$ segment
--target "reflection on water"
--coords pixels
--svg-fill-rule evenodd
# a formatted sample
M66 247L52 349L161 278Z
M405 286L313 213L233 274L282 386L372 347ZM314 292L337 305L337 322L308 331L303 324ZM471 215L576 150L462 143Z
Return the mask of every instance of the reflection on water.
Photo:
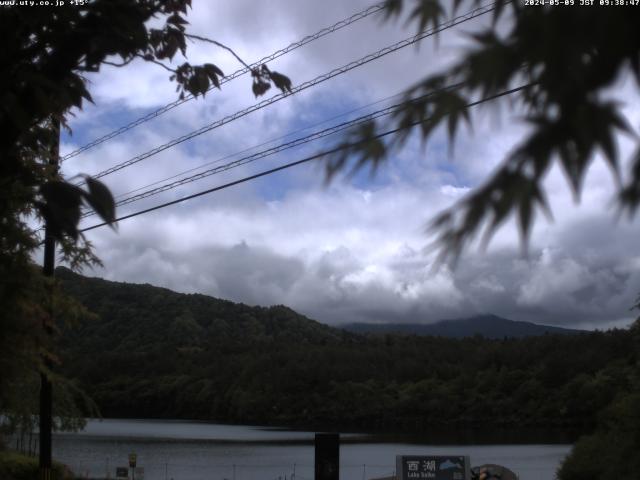
M61 433L60 436L83 437L120 438L153 440L206 440L214 442L262 442L313 441L313 433L307 432L300 432L253 426L213 424L201 422L141 420L131 420L117 419L97 420L89 419L83 431L75 433Z
M270 480L274 479L303 480L313 479L313 432L305 432L267 429L258 427L219 425L194 422L135 420L89 421L85 431L73 434L67 433L54 435L54 457L67 464L79 474L94 477L114 477L116 467L127 466L128 453L137 453L138 465L144 467L146 480ZM560 462L570 449L568 444L503 444L481 445L470 442L472 435L461 435L462 442L448 438L435 445L430 435L420 436L357 435L347 434L341 436L343 441L340 450L341 480L361 480L393 474L396 454L443 454L470 455L472 465L487 463L503 464L518 473L522 480L543 480L552 479Z

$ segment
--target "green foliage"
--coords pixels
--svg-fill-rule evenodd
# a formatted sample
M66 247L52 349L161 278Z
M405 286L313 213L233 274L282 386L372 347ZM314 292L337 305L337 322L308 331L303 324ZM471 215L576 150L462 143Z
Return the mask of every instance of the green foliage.
M558 479L563 480L582 480L586 479L601 480L618 480L624 478L637 478L640 467L640 457L638 453L640 449L640 393L636 392L622 396L605 410L596 433L582 438L576 444L571 453L563 463L558 472Z
M46 334L47 329L57 331L53 318L60 327L73 325L81 319L93 318L80 304L61 293L59 283L34 273L33 278L42 283L22 286L25 297L23 303L12 308L9 304L7 313L16 315L1 317L13 322L2 325L4 336L0 337L0 366L2 373L0 380L0 429L20 435L30 435L36 430L40 381L40 373L46 374L52 382L54 394L53 411L53 430L77 430L85 424L82 415L93 411L94 416L98 413L94 402L79 389L76 384L54 372L60 361L58 356L54 354Z
M607 406L600 414L596 431L591 435L582 438L577 442L569 456L565 459L558 472L558 480L580 480L584 479L605 480L616 480L622 478L636 478L640 469L640 458L637 453L640 449L640 360L636 354L634 363L630 365L630 372L625 375L618 365L612 372L616 374L616 380L610 385L605 386L610 390L618 392L614 401ZM629 330L633 348L636 352L640 351L640 318L638 318ZM640 298L634 309L640 308ZM619 389L621 380L625 384Z
M197 96L206 92L212 82L217 86L222 72L215 65L193 66L186 63L177 69L169 68L160 61L173 59L178 50L184 55L186 51L185 28L187 22L183 16L191 4L190 0L155 1L101 0L58 10L53 14L47 9L3 9L0 15L0 38L5 46L0 54L0 65L6 66L0 79L1 103L5 108L0 109L0 151L3 160L0 166L0 179L3 192L0 204L0 213L5 222L20 227L24 236L32 236L20 222L21 215L40 215L49 225L53 236L61 242L68 236L75 242L78 238L77 226L80 216L80 206L84 202L108 223L115 221L114 201L109 190L97 180L85 177L88 187L86 191L64 181L52 165L58 153L55 144L60 124L66 127L65 119L72 107L81 108L84 101L92 101L83 73L97 72L103 64L115 64L109 59L119 55L123 66L137 58L161 64L173 72L172 78L181 90ZM148 28L147 23L153 17L165 19L163 28ZM11 238L15 241L25 243L24 239Z
M596 415L619 394L630 390L638 356L637 344L631 331L619 331L492 340L479 337L459 339L394 335L360 336L314 322L282 306L266 308L237 304L200 295L180 294L156 287L85 278L63 269L57 271L67 291L98 316L64 332L61 346L65 375L74 379L94 398L105 416L120 417L192 418L217 421L347 429L352 428L403 430L421 430L435 425L474 426L593 428Z
M83 202L93 209L105 222L112 225L115 221L115 203L110 191L105 185L89 176L84 176L89 190L87 192L77 186L61 180L53 180L41 185L39 191L42 201L36 199L35 204L39 209L45 223L48 227L50 234L56 239L63 242L67 236L76 242L80 233L77 228L81 215L81 209Z
M25 456L14 452L4 451L0 451L0 477L4 480L32 480L38 478L39 475L37 458ZM53 480L71 480L73 476L66 467L56 462L54 462L51 474Z
M551 216L541 181L556 162L564 171L575 197L579 199L585 174L598 152L612 170L618 191L619 209L633 215L640 202L640 143L630 160L631 168L626 185L621 181L620 156L616 148L618 135L625 134L637 142L638 138L622 113L622 105L605 99L606 91L620 75L631 73L640 87L640 10L633 8L613 8L595 5L590 7L574 6L532 8L519 1L498 0L493 7L493 24L471 37L473 43L458 61L444 71L423 79L405 93L404 105L386 127L375 121L353 133L344 143L346 150L330 156L327 166L328 178L351 164L356 169L369 165L374 169L397 148L408 140L412 127L419 126L420 135L426 142L438 126L445 125L452 145L461 120L469 122L468 109L480 101L503 102L532 126L531 132L524 137L485 183L455 205L440 214L429 224L440 252L439 261L454 260L484 230L484 244L511 215L516 216L525 247L537 212ZM414 4L409 15L419 30L442 21L450 4L436 0L387 0L386 5L387 18L398 16L408 2ZM393 134L386 140L377 136L385 131ZM453 3L453 16L462 2L458 0ZM472 4L478 6L483 2L472 0ZM510 19L502 24L501 17Z
M181 95L204 95L210 88L219 87L223 73L215 64L193 65L186 62L175 68L169 63L179 54L186 55L186 15L192 0L95 0L64 8L0 8L0 65L3 73L0 77L0 306L0 412L25 413L25 405L16 393L33 372L42 371L51 376L42 358L53 360L50 338L42 334L43 326L52 331L54 325L53 318L61 320L53 305L67 302L32 264L33 255L41 242L40 233L29 226L29 222L38 221L46 222L51 238L57 242L63 259L74 268L89 264L100 264L90 244L78 229L82 207L93 209L107 224L113 225L116 217L114 200L108 188L96 179L82 175L86 188L62 178L57 167L59 129L68 127L66 120L73 108L82 108L85 101L92 101L85 74L98 72L103 65L123 67L135 60L151 62L169 71ZM263 80L274 84L283 91L290 91L291 81L284 75L269 71L265 65ZM231 51L217 42L197 37Z

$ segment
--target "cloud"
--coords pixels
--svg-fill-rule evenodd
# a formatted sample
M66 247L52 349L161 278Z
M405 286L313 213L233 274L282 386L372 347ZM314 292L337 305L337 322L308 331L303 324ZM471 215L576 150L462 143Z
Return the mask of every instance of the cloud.
M426 251L425 223L440 211L454 204L483 182L529 130L515 111L486 109L472 110L473 131L462 130L451 153L445 131L438 129L426 147L413 135L404 148L386 161L374 179L365 171L348 180L341 176L325 188L322 162L301 166L122 222L117 234L105 229L92 230L89 235L106 267L94 273L115 280L150 283L185 292L199 292L250 304L284 304L324 322L377 321L426 322L485 313L548 324L589 327L628 323L632 315L628 310L640 289L639 222L611 222L614 185L603 162L597 161L587 177L580 205L576 206L560 169L550 170L545 183L556 221L549 223L539 219L532 232L528 257L520 251L517 225L511 220L497 232L485 253L470 249L455 268L433 269L434 256ZM281 142L278 138L334 117L318 129L373 110L385 104L367 105L395 94L418 79L458 58L465 32L482 27L482 19L442 34L438 51L430 40L418 48L405 49L218 128L104 179L117 195L206 164L218 165ZM366 1L242 2L196 2L191 18L193 31L225 42L250 62L368 6ZM248 76L170 112L64 164L65 174L95 173L254 104ZM66 151L177 98L165 71L136 62L125 69L108 69L93 77L91 89L99 105L78 113L72 124L75 136L65 139L62 150ZM402 23L383 24L368 19L284 56L272 65L299 84L409 35ZM130 213L250 175L317 152L338 139L308 145L186 185L120 209L119 214ZM191 47L189 61L213 61L229 73L239 67L229 54L200 44ZM627 84L620 90L628 101L627 114L636 125L640 116L635 88ZM628 158L632 144L622 138L620 149ZM307 129L287 138L308 134Z
M426 322L490 312L515 319L551 324L601 326L630 316L628 310L635 297L640 274L640 253L630 239L626 246L635 261L619 254L620 243L595 254L591 242L561 243L575 231L602 230L602 222L610 222L606 216L576 224L558 225L554 230L556 238L547 238L548 247L533 246L527 259L513 245L513 235L509 247L491 247L485 254L468 253L454 271L445 267L433 272L433 259L422 250L426 240L422 229L425 219L452 200L447 193L426 191L398 183L375 191L362 191L345 183L326 189L294 190L278 201L264 202L250 194L245 200L240 189L227 201L205 202L143 217L135 222L123 222L117 235L105 230L90 234L107 265L99 273L113 279L152 283L185 292L198 292L251 304L286 304L313 318L331 323L351 321L413 321ZM631 239L636 227L622 226L624 237Z

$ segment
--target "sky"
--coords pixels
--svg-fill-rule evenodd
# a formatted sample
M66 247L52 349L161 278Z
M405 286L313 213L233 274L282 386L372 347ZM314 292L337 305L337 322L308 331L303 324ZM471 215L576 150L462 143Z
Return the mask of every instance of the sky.
M628 325L637 315L630 310L640 292L640 222L614 219L614 182L603 161L596 161L587 175L583 197L577 205L560 170L553 169L544 181L555 219L537 218L525 256L514 221L509 219L484 251L474 247L464 252L458 265L435 268L425 228L430 219L482 183L528 131L520 112L503 107L484 106L472 111L473 131L462 129L452 152L444 131L438 131L425 146L416 136L386 160L374 177L365 171L354 176L340 174L327 185L323 161L316 161L121 222L116 232L105 227L86 232L104 266L83 273L111 280L151 284L186 293L201 293L251 305L286 305L311 318L330 324L357 322L428 322L490 313L510 319L577 328L603 329ZM487 25L487 15L441 33L436 42L430 38L318 84L101 179L118 197L194 168L193 174L393 104L398 94L428 74L447 68L469 44L469 34ZM250 63L370 6L366 0L324 0L214 1L194 0L188 32L221 41ZM66 161L62 171L70 178L79 173L94 174L275 95L274 89L258 100L253 97L250 77L242 76L145 124ZM63 136L61 155L177 99L177 94L166 70L140 61L123 68L105 67L88 81L95 103L75 112L70 124L74 134ZM270 69L289 75L294 87L412 35L416 27L403 21L386 22L374 15L269 62ZM344 137L335 135L194 182L119 208L121 216L229 182L311 155L340 142ZM206 43L191 43L187 54L190 63L215 63L228 75L242 67L227 51ZM634 129L640 125L638 94L632 79L619 78L610 93L624 102L624 111ZM631 154L631 141L618 139L623 158ZM81 227L95 225L97 217L87 217Z

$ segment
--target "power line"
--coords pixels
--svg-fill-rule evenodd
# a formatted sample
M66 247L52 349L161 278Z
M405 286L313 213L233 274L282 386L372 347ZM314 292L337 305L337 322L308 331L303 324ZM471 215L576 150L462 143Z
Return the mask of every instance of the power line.
M117 218L114 223L148 213L189 200L243 183L312 161L337 152L360 145L375 139L379 139L398 132L402 130L409 129L419 124L429 120L429 118L415 121L408 125L391 129L376 135L369 139L354 143L333 148L278 167L273 168L247 177L215 187L178 199L161 204L145 209ZM484 98L464 105L459 110L469 108L525 89L533 85L533 83L528 83ZM110 224L107 222L103 222L80 230L80 232L85 232Z
M399 93L368 104L361 106L326 119L322 121L290 132L284 135L274 138L253 146L231 154L226 155L217 159L164 178L123 193L116 196L116 198L121 198L161 183L167 181L174 179L186 174L199 170L203 168L251 151L260 147L263 147L279 140L282 140L293 135L319 126L329 122L349 115L400 96L403 94Z
M93 178L100 178L121 170L146 159L172 147L261 109L286 97L292 95L356 68L388 54L418 42L423 39L436 34L490 12L496 8L494 3L487 6L479 7L465 14L461 15L430 29L425 30L413 36L377 51L341 67L335 69L297 86L292 88L291 93L281 93L221 119L152 149L94 175Z
M310 134L246 156L223 165L218 166L161 186L146 191L139 194L124 198L116 203L117 207L137 201L197 180L243 165L310 142L339 132L363 122L387 115L397 108L398 104L391 106L340 124ZM188 173L195 169L192 169L170 178L173 178ZM93 212L87 212L87 216L93 215ZM219 163L219 161L209 162L210 163ZM245 151L254 149L252 148Z
M119 207L178 187L207 177L222 172L256 161L281 152L339 132L370 119L374 119L384 115L388 115L392 111L386 111L377 115L372 114L364 117L316 132L310 135L293 140L256 153L231 162L170 183L124 199L116 203Z
M255 153L236 160L175 181L120 200L115 205L121 206L141 200L198 180L244 165L275 154L337 133L374 119L389 115L405 107L401 102L356 118L310 134ZM439 89L411 100L412 103L422 100L441 92L458 88L463 84L458 84ZM94 211L89 211L82 215L83 218L94 215Z
M249 65L250 69L245 67L221 79L220 86L251 71L251 69L273 60L307 44L341 29L382 10L385 4L384 2L369 7L357 13L330 26L326 27L311 35L309 35ZM170 103L134 121L92 141L62 157L61 160L63 162L80 154L94 147L126 132L144 123L160 116L178 106L195 98L192 94ZM208 89L211 90L216 87L212 86Z

